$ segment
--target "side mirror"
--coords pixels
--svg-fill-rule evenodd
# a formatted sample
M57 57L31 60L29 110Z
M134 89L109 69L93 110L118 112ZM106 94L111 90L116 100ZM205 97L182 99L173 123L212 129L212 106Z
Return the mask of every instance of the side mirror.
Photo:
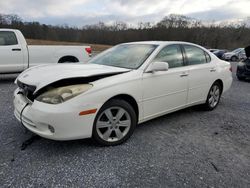
M169 68L169 64L166 62L154 62L150 64L146 71L147 73L151 73L159 71L167 71Z

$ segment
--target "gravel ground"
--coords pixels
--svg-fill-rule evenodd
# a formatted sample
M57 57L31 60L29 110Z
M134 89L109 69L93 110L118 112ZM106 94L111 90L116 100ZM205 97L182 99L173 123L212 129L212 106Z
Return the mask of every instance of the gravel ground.
M190 108L158 118L138 126L130 140L122 145L114 147L97 147L90 139L84 140L61 142L44 139L25 131L13 116L12 95L15 88L13 82L16 75L1 75L0 81L0 187L250 187L250 82L241 82L234 78L232 89L223 95L221 102L216 110L209 112L203 111L196 107Z

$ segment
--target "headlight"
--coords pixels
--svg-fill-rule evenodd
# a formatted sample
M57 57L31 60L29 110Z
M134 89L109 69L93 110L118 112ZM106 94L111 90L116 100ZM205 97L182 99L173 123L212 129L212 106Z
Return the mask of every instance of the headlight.
M50 104L58 104L66 101L80 94L85 92L91 88L93 86L90 84L79 84L77 85L72 85L63 87L55 88L52 89L42 94L36 98L36 100L42 102Z

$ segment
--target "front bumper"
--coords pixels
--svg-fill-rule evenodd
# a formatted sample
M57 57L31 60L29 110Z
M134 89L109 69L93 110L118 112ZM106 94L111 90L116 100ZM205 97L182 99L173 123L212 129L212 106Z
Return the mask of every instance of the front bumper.
M45 138L56 140L70 140L77 139L88 138L92 136L92 130L96 113L82 116L79 116L79 112L85 110L92 108L99 108L96 106L92 106L84 105L79 108L73 105L65 104L52 105L43 103L36 101L32 103L24 96L22 94L18 94L19 89L16 89L14 96L14 114L18 121L21 122L28 129L32 132Z

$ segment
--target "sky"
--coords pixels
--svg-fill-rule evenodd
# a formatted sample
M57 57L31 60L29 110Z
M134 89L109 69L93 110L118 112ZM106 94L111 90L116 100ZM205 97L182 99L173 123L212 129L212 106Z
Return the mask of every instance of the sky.
M99 21L107 23L112 23L118 21L123 21L129 24L134 25L140 22L151 22L155 23L161 20L165 16L172 14L181 14L201 20L210 21L224 21L242 19L250 16L249 6L250 8L250 0L0 0L0 14L16 14L23 18L26 21L38 21L42 23L54 25L62 25L66 24L72 26L76 26L80 27L86 25L98 23Z

